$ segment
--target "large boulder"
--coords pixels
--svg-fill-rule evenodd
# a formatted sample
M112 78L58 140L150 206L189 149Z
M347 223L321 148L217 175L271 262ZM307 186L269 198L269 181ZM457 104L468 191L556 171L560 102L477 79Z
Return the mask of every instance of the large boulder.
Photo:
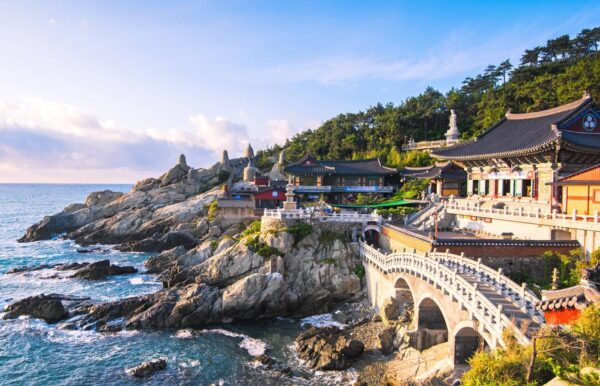
M105 190L103 191L93 192L88 195L85 202L85 206L89 207L106 204L115 200L121 197L125 194L121 192L116 192L109 190Z
M172 168L164 175L161 178L160 186L163 187L175 183L180 182L187 177L190 168L187 164L185 157L182 153L179 159L179 163Z
M362 342L345 335L342 330L335 327L318 328L312 327L298 336L295 340L297 353L300 358L306 361L309 366L317 370L343 370L349 368L352 364L354 359L360 356L364 351L365 346Z
M145 378L150 376L157 371L166 369L167 365L166 359L162 358L157 358L159 359L155 359L148 361L144 362L141 364L132 368L126 370L127 374L139 378Z
M167 270L172 266L177 263L178 258L186 253L186 249L182 246L177 246L177 247L164 251L157 255L149 257L144 263L147 273L158 274L163 272Z
M6 314L4 315L4 319L15 319L21 316L27 315L38 319L42 319L49 323L56 323L68 317L69 314L62 302L63 297L59 295L46 295L43 294L26 298L11 304L6 307Z
M102 280L108 276L113 275L130 274L138 272L133 266L123 266L111 265L109 260L103 260L97 262L91 263L76 271L70 278L75 278L91 280Z
M195 238L189 233L182 231L170 231L165 234L156 233L151 237L129 243L118 247L117 249L124 251L149 252L160 252L180 246L186 249L192 249L198 244Z
M381 347L381 352L385 355L390 355L394 350L394 346L395 330L393 327L389 327L379 332L378 337L380 341Z
M384 302L381 308L380 313L383 322L387 325L389 325L396 321L400 315L400 305L398 301L392 297L388 297Z

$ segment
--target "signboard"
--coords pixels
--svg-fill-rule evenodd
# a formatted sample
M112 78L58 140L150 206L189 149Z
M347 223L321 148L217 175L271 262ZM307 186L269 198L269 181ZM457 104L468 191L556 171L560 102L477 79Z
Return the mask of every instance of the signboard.
M476 180L489 179L493 180L510 179L535 179L535 171L498 171L500 172L480 173L471 173L468 177L472 180Z

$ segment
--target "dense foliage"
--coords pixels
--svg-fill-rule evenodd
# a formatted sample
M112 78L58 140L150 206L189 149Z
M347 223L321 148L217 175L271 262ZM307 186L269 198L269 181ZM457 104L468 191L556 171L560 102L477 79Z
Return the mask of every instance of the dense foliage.
M509 108L514 112L526 112L546 109L578 99L585 89L595 96L600 96L600 27L592 29L584 29L574 38L564 35L548 41L546 45L525 51L519 65L514 68L508 59L497 65L489 65L482 74L465 79L461 87L452 89L445 94L430 87L418 96L408 98L397 105L379 103L363 111L343 114L328 120L319 128L298 133L284 144L288 160L297 160L307 151L322 159L347 159L379 156L384 164L397 167L421 164L427 160L405 160L406 154L398 152L402 144L412 138L416 141L441 139L448 127L449 109L455 109L458 119L458 126L464 138L469 138L479 133L500 119ZM257 156L266 163L267 157L277 155L282 147L276 146L265 151L258 152Z
M524 346L519 345L510 335L505 333L504 339L508 344L506 349L500 349L490 352L479 352L469 361L471 368L462 378L463 384L467 386L494 385L543 385L555 376L559 377L575 384L584 385L597 385L600 380L599 375L589 374L584 374L580 371L586 366L597 367L600 359L600 309L594 306L590 306L583 311L580 317L572 326L565 329L552 329L546 326L540 330L534 340L536 346L535 355L532 345Z

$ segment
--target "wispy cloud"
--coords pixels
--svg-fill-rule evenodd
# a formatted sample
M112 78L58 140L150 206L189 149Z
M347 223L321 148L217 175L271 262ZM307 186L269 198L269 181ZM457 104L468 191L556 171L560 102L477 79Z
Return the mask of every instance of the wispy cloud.
M222 149L228 149L233 156L239 155L251 139L245 126L220 117L212 120L201 114L190 117L190 126L185 128L170 128L163 130L152 128L136 130L121 127L110 119L99 119L94 113L69 105L38 98L24 98L14 102L0 102L0 181L27 181L29 176L38 175L37 181L65 181L63 176L70 176L66 181L77 181L78 177L88 182L109 181L132 181L132 177L139 178L160 174L174 163L179 153L185 153L193 166L208 166L217 161Z

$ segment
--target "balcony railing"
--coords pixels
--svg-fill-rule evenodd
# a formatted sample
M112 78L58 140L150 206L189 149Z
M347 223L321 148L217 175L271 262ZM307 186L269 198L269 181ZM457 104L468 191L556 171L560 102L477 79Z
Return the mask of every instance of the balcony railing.
M377 185L375 186L333 186L331 191L338 192L347 192L368 193L393 193L393 186L383 186Z
M294 191L300 193L325 193L336 192L359 193L393 193L393 186L382 186L380 185L372 186L320 186L300 185L294 186Z
M592 230L596 231L600 230L600 216L597 210L593 215L581 215L575 210L571 213L560 213L555 209L552 211L545 211L540 207L535 208L531 207L508 207L500 208L482 207L480 203L467 200L452 200L452 199L443 203L448 213L511 220L521 222L532 223L542 225L547 225L562 226L570 228Z

